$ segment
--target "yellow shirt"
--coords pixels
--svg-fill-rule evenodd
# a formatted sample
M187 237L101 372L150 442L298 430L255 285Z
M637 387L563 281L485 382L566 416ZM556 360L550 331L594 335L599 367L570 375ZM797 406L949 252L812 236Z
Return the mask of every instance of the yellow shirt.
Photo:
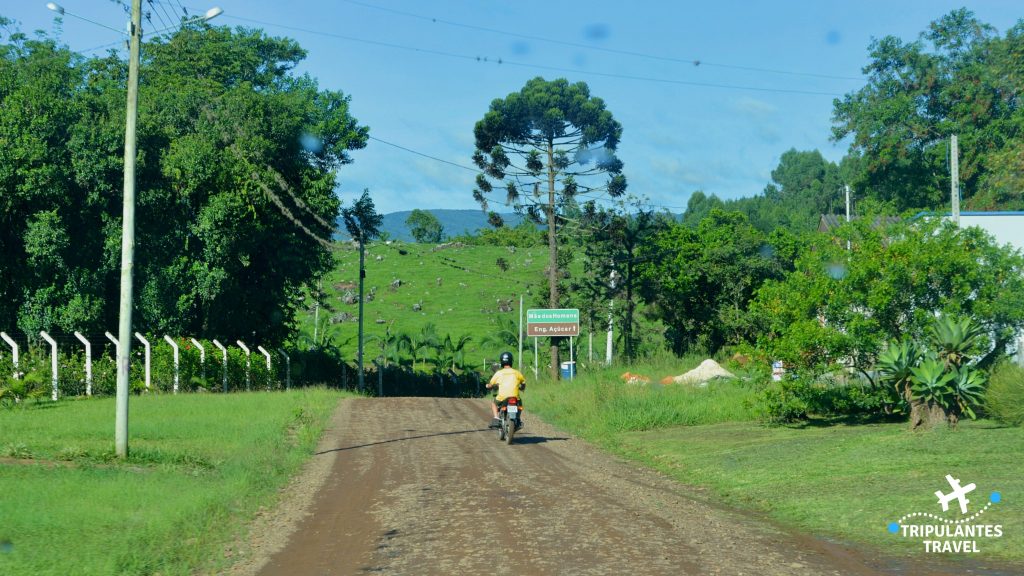
M496 400L501 401L509 397L519 397L520 385L525 383L525 377L516 369L509 367L501 369L495 373L489 381L489 385L497 385L498 389Z

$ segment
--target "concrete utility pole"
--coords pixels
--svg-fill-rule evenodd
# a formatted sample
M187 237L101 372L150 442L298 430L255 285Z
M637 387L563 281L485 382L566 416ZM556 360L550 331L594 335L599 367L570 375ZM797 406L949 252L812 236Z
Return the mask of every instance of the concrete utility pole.
M133 270L135 223L136 142L137 105L141 34L141 0L132 0L131 13L127 93L127 104L124 157L121 280L119 319L116 397L115 450L117 456L125 459L128 455L128 418L130 358L132 334L133 288Z
M959 227L960 213L959 171L958 160L958 136L952 134L950 144L951 191L951 211L953 223Z
M518 345L518 368L521 373L522 367L523 343L522 339L523 329L523 294L520 295L519 310L519 321L517 337Z
M609 309L608 326L606 346L606 365L611 365L612 361L613 341L613 320L614 298L611 298L609 304ZM616 273L613 269L610 276L610 286L613 291L615 287L615 281Z
M845 195L845 219L848 224L851 221L850 206L850 189L849 185L844 185ZM849 239L847 242L847 250L850 251L851 249L851 243Z

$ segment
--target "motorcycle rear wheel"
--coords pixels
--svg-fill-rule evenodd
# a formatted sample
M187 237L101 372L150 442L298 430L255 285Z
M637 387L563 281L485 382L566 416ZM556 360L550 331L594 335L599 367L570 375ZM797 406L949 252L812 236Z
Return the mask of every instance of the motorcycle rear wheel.
M512 443L516 428L516 424L514 419L506 417L505 422L508 429L506 434L505 441L508 446Z

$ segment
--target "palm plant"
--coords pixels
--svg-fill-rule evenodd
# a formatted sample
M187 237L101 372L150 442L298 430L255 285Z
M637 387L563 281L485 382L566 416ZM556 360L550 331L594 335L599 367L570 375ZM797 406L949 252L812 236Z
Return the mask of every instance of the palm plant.
M370 342L375 342L379 344L384 368L388 368L391 363L398 364L400 359L400 354L403 347L402 340L404 335L398 335L391 332L391 324L389 323L385 330L385 334L381 336L374 335L366 339Z
M481 345L486 346L493 346L497 348L516 347L519 342L519 331L518 326L515 320L511 318L500 316L496 316L497 326L497 330L486 336L481 340Z
M438 350L438 365L448 367L453 371L457 368L464 369L465 361L465 346L472 340L470 336L464 335L455 340L452 339L451 335L446 335L444 340Z
M440 345L436 327L433 323L428 322L421 328L420 332L410 335L402 335L400 339L402 347L408 351L412 357L413 361L413 369L415 370L418 360L427 360L427 354L432 350L436 350Z

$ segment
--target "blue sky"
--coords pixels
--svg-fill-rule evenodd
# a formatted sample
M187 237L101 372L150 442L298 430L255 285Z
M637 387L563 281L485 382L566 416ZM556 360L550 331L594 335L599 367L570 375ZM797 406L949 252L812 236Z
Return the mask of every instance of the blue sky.
M933 19L964 5L1002 33L1024 16L1024 5L1017 0L994 0L970 3L928 0L654 2L530 0L422 0L210 0L225 9L214 24L263 28L270 34L295 38L310 54L299 70L317 78L323 88L342 90L352 96L352 112L375 138L464 166L472 166L473 124L484 115L491 100L519 90L533 76L585 81L625 128L619 150L631 193L648 197L652 203L680 212L695 189L729 199L761 193L784 150L818 149L831 160L842 158L847 144L829 141L833 99L860 87L870 39L891 35L913 40ZM368 187L380 212L425 208L477 208L471 196L475 173L371 140L366 149L353 152L354 163L340 169L338 194L347 202ZM118 40L115 32L66 16L59 37L73 49L83 51ZM3 1L0 13L19 22L23 31L54 30L53 15L42 1ZM121 30L128 18L118 3L110 0L65 0L59 3L68 11ZM212 6L189 0L142 0L157 28L184 8L196 14Z

